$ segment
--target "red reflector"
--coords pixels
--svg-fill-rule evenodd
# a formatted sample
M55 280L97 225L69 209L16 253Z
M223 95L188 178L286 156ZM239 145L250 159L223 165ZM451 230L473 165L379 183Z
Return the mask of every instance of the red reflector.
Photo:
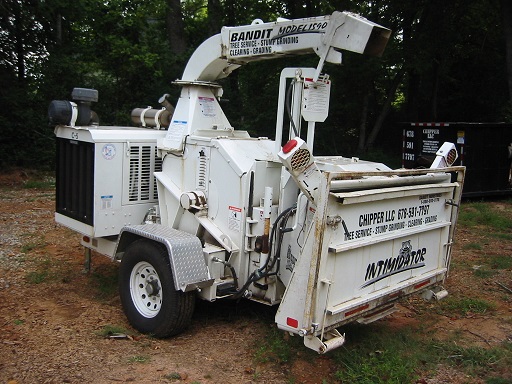
M87 236L83 236L83 241L87 243L91 242L90 241L90 238Z
M298 328L299 325L298 320L291 318L288 317L286 322L288 326L295 328Z
M430 280L426 280L428 281L425 281L414 286L414 289L418 289L430 283Z
M291 139L284 145L282 149L283 153L287 154L288 153L294 148L298 145L297 140L293 139Z
M345 313L345 317L348 317L354 314L362 311L368 308L369 308L369 304L365 304L365 305L358 307L350 311L346 312Z

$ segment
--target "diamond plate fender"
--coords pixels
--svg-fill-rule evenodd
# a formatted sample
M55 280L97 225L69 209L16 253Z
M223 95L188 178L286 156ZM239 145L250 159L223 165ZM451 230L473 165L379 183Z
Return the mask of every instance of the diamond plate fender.
M176 290L181 290L185 292L200 288L211 286L214 280L211 277L203 255L202 245L199 239L194 235L158 224L147 224L123 227L118 238L114 255L116 259L120 260L128 246L136 240L143 238L158 242L162 244L166 247L170 262Z

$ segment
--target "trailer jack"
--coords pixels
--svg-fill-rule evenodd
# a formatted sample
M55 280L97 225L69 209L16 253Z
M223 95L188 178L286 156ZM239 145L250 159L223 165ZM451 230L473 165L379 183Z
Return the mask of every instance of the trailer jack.
M309 335L304 337L304 345L307 347L317 351L319 354L323 354L327 352L337 348L344 344L345 340L345 335L341 333L335 329L325 332L322 338L324 339L323 341L318 337L313 335Z

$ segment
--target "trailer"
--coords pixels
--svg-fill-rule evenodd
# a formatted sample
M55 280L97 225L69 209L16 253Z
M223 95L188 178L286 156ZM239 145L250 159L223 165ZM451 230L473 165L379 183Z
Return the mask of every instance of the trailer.
M327 119L332 79L323 72L324 63L342 64L342 49L380 57L392 32L360 16L343 11L326 16L266 23L256 19L251 25L222 28L221 33L206 40L192 55L180 80L181 94L174 109L165 94L161 99L164 109L144 108L132 112L137 127L100 126L90 106L99 99L96 90L76 88L72 101L53 100L49 112L58 142L56 221L82 234L82 244L119 262L119 291L124 312L134 328L158 337L168 337L183 331L190 322L196 300L246 299L277 307L275 321L280 329L302 337L306 346L322 354L343 344L346 339L337 328L351 322L369 323L392 313L399 298L418 292L428 299L440 299L448 295L442 284L447 277L464 177L464 167L452 165L457 156L455 144L444 143L429 169L391 169L383 164L351 157L313 156L315 125ZM218 81L246 63L289 55L316 53L320 59L317 68L286 68L281 72L274 138L254 137L233 127L219 105L223 91Z
M402 151L402 167L407 168L416 168L429 166L435 157L437 151L444 141L449 141L454 143L460 155L455 164L466 167L466 173L463 197L468 198L488 196L506 196L512 194L512 125L505 123L446 122L413 122L400 124L403 132Z

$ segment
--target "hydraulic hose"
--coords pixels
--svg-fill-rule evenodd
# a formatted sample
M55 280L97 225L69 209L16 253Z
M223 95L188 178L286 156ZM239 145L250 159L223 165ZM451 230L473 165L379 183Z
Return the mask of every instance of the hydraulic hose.
M252 272L247 280L243 286L239 290L235 291L233 297L236 298L240 297L247 289L250 285L259 279L277 274L277 271L272 273L264 272L268 267L270 259L268 257L264 265L258 269ZM276 230L277 224L285 218L287 220L292 211L296 209L296 205L293 205L282 212L275 221L272 227L271 233L269 241L269 249L272 250L273 248L273 242L276 235ZM272 258L272 263L269 270L272 270L276 263L279 258L279 254L277 251ZM280 250L280 240L278 246L278 250ZM282 241L282 235L284 232L281 235L281 239Z
M296 83L296 79L293 79L290 83L287 89L285 105L288 117L294 133L297 138L299 135L297 128L293 119L293 118L291 110L291 95L294 83Z

